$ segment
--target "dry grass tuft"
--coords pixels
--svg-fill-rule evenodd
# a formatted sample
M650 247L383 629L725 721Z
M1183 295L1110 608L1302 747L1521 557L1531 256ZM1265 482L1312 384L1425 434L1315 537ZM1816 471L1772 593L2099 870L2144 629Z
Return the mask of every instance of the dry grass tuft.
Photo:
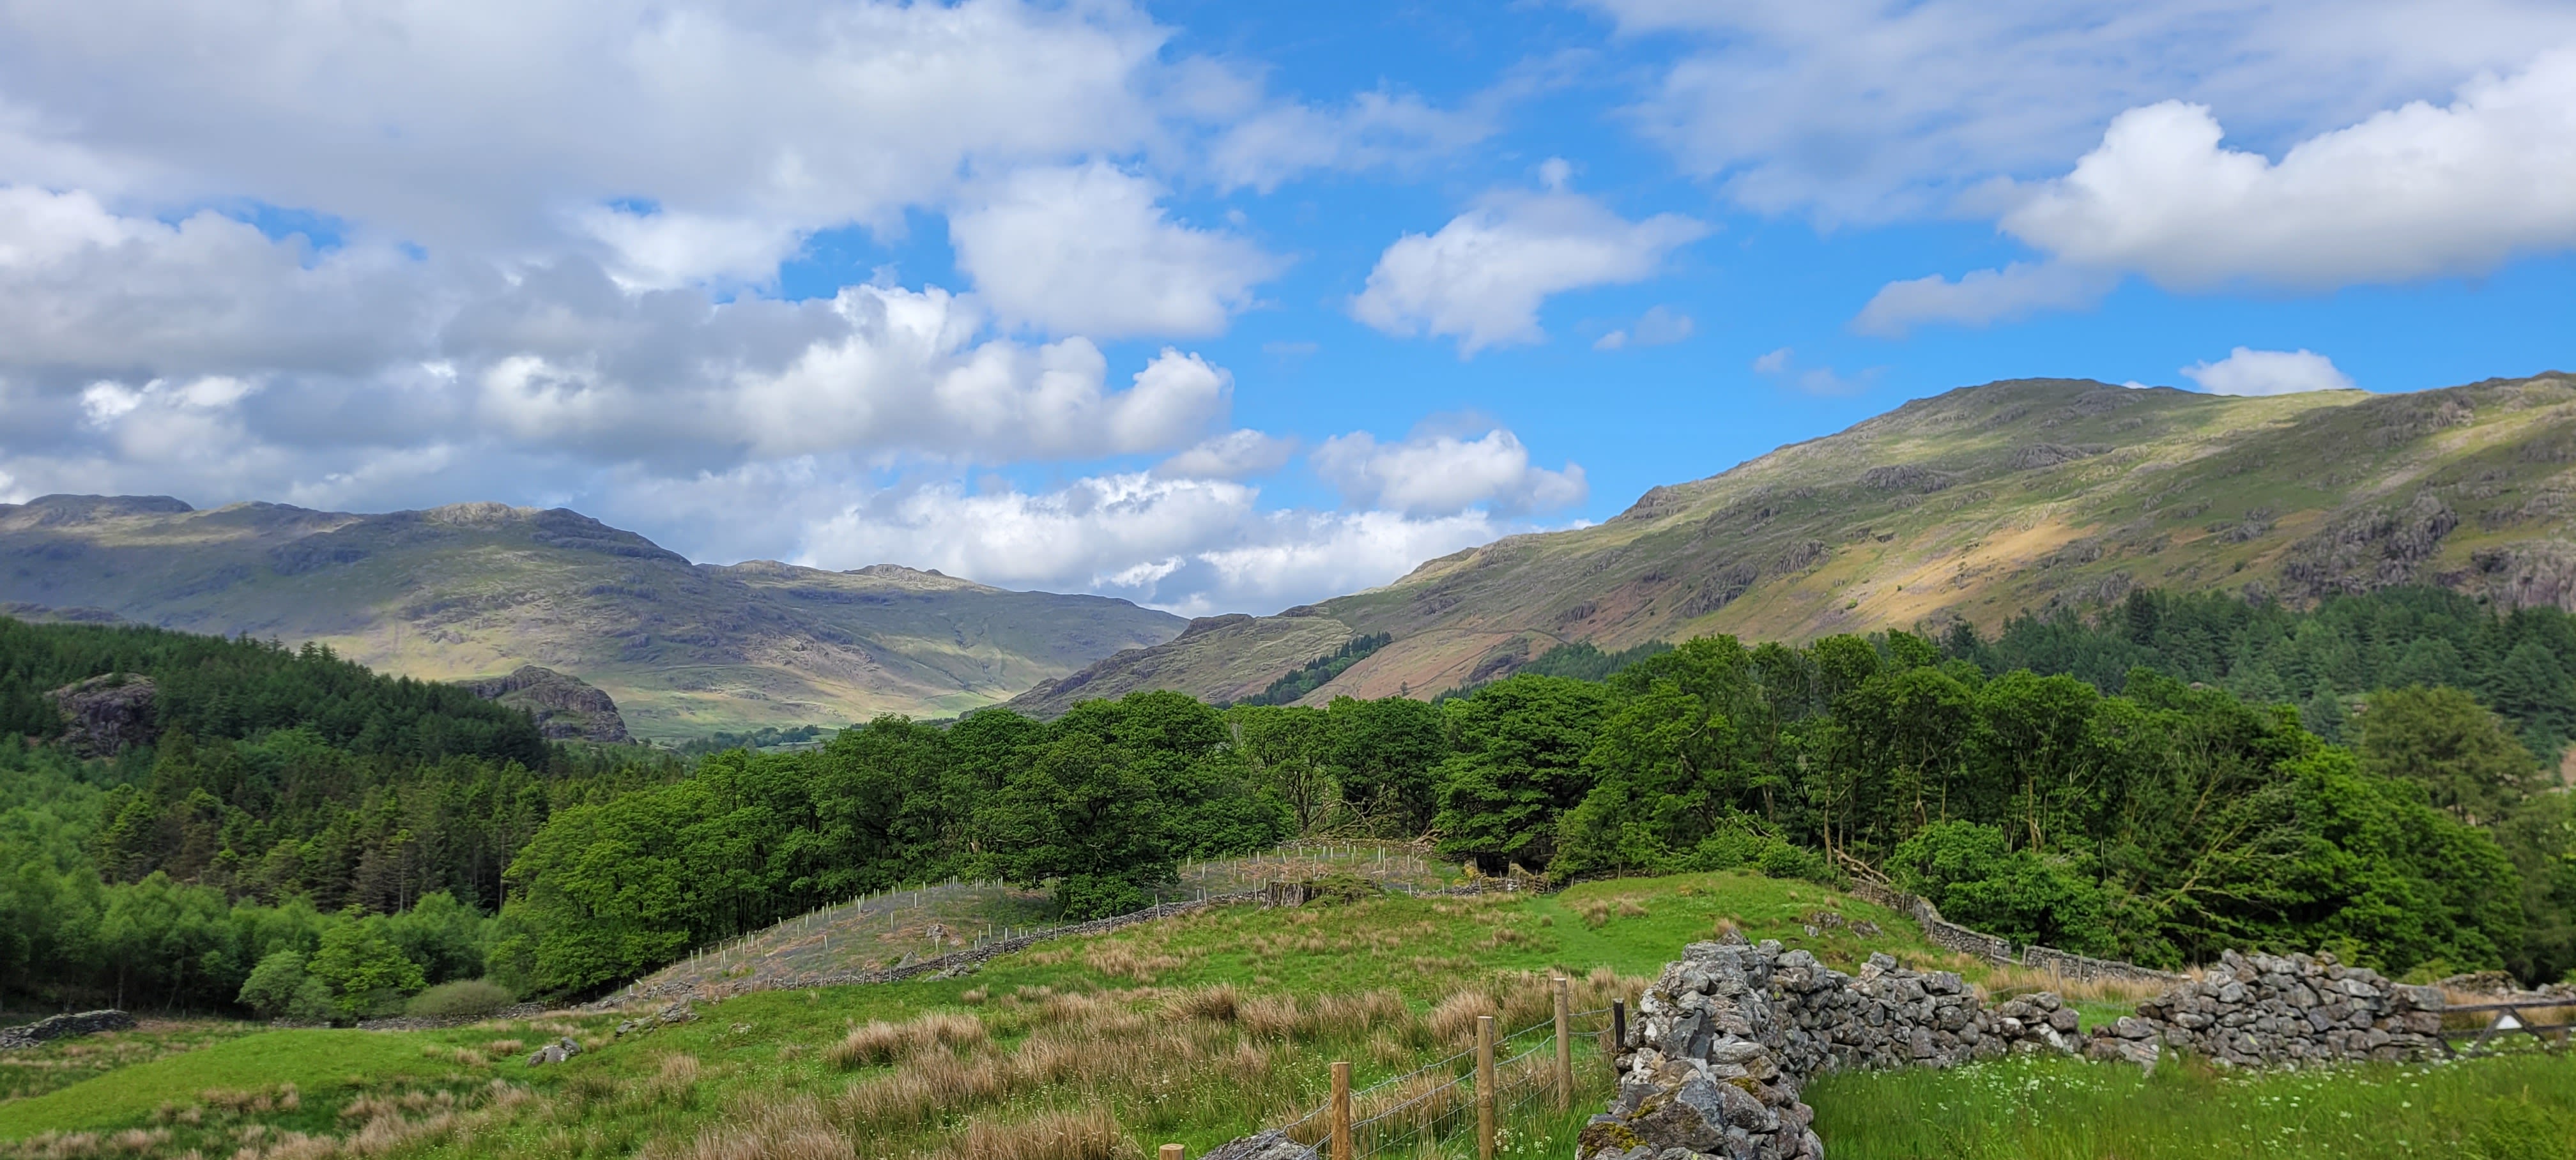
M1085 965L1102 975L1150 984L1162 973L1186 965L1188 960L1175 955L1155 953L1126 942L1103 942L1091 944L1084 953Z
M837 1120L862 1133L891 1133L918 1129L937 1122L945 1110L998 1100L1007 1090L1006 1076L990 1056L970 1061L942 1053L925 1056L897 1073L851 1085L833 1104Z
M1140 1152L1108 1110L1097 1106L1075 1111L1047 1111L1026 1120L999 1123L986 1119L975 1120L934 1155L962 1160L1117 1160Z
M1424 1017L1425 1026L1435 1042L1453 1048L1474 1043L1478 1017L1490 1015L1498 1016L1502 1013L1491 995L1480 988L1456 991L1444 998Z
M824 1052L828 1062L842 1070L893 1062L941 1047L970 1046L986 1042L989 1036L981 1020L972 1015L954 1012L930 1012L898 1025L877 1019L854 1029Z
M1237 1016L1243 1002L1238 990L1230 983L1220 983L1215 985L1189 989L1173 1002L1172 1008L1175 1013L1183 1016L1215 1022L1232 1022Z
M723 1122L703 1129L689 1148L679 1152L648 1152L645 1160L857 1160L849 1139L831 1125L811 1099L799 1098L780 1102L751 1102L736 1108Z

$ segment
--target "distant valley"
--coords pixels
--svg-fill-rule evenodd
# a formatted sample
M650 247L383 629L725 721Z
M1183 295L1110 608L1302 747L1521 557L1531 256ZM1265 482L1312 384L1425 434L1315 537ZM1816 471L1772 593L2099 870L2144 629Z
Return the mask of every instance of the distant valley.
M0 612L40 619L121 619L192 631L320 643L375 669L428 679L498 678L530 663L573 675L609 693L636 736L662 740L768 725L857 722L884 712L941 718L995 703L1120 651L1159 644L1182 631L1182 619L1111 598L1010 591L898 565L834 572L767 562L700 566L639 536L572 512L479 503L369 516L250 502L201 511L170 497L48 497L0 508Z

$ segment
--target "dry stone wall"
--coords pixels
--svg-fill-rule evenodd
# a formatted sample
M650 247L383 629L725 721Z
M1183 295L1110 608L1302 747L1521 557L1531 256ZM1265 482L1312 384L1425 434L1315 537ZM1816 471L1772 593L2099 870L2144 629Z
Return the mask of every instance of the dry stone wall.
M2075 1013L2050 993L2013 1000L2006 1009L1987 1010L1956 973L1911 971L1886 955L1874 955L1856 976L1831 970L1804 952L1734 941L1691 944L1646 992L1616 1062L1620 1089L1608 1112L1588 1123L1577 1146L1581 1160L1683 1160L1673 1152L1738 1160L1803 1160L1824 1154L1800 1093L1809 1078L1828 1070L1945 1066L2017 1052L2072 1052L2078 1047Z
M2080 1037L2076 1012L2049 992L1982 1003L1955 973L1912 971L1879 954L1849 977L1777 942L1694 943L1647 990L1615 1062L1619 1095L1582 1131L1578 1160L1821 1160L1822 1148L1800 1094L1808 1080L1827 1071L1953 1065L2017 1053L2076 1054L2152 1067L2164 1048L2188 1051L2228 1066L2293 1066L2333 1062L2423 1059L2446 1053L2439 1035L2444 996L2437 988L2399 986L2370 970L2340 965L2330 956L2224 954L2215 969L2139 1006L2138 1013Z
M0 1050L29 1047L58 1038L82 1036L99 1032L132 1029L135 1024L133 1016L121 1010L105 1009L86 1012L54 1015L30 1024L0 1028Z
M2230 950L2201 978L2140 1004L2136 1015L2099 1030L2087 1053L2097 1057L2152 1061L2160 1046L2189 1051L2223 1065L2253 1067L2361 1060L2395 1061L2428 1059L2448 1054L2440 1035L2445 998L2440 988L2399 985L2368 969L2341 965L2332 955L2243 955Z

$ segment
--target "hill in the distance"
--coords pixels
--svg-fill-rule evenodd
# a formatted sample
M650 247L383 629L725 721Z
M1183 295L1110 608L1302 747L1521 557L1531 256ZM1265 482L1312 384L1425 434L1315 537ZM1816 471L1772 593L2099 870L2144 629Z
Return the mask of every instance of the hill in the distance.
M111 617L191 631L321 643L378 670L442 681L500 676L530 663L575 676L610 693L633 734L665 739L768 725L859 721L886 711L938 718L994 703L1119 651L1158 644L1182 631L1181 619L1111 598L1011 591L889 564L840 573L767 562L698 566L642 537L571 512L479 503L377 515L335 513L253 502L200 511L169 497L46 497L0 508L0 607L27 618L96 620Z
M2554 374L2398 395L2342 391L2247 399L2065 380L2002 381L1911 402L1835 435L1787 446L1711 478L1650 490L1628 510L1596 527L1513 537L1428 562L1394 584L1266 618L1231 618L1029 691L1012 705L1050 715L1077 699L1164 687L1222 699L1241 697L1363 632L1395 639L1306 697L1426 695L1491 679L1562 643L1588 642L1606 650L1714 633L1779 640L1966 621L1989 631L2016 613L2115 601L2134 587L2259 592L2294 601L2411 583L2444 585L2513 606L2576 607L2576 381Z

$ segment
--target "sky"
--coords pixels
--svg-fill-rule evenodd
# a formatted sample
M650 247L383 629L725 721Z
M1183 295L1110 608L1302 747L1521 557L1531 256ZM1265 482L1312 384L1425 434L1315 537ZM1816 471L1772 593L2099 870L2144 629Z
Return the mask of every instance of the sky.
M741 2L0 0L0 503L53 493L146 494L376 512L482 499L579 510L707 563L771 558L837 570L893 561L1011 587L1105 593L1188 615L1276 609L1392 581L1421 561L1509 534L1607 519L1653 485L1695 479L1920 397L1995 379L2045 375L2242 394L2341 388L2402 392L2576 365L2576 5L2562 0L1911 0L1523 0L1515 3Z

